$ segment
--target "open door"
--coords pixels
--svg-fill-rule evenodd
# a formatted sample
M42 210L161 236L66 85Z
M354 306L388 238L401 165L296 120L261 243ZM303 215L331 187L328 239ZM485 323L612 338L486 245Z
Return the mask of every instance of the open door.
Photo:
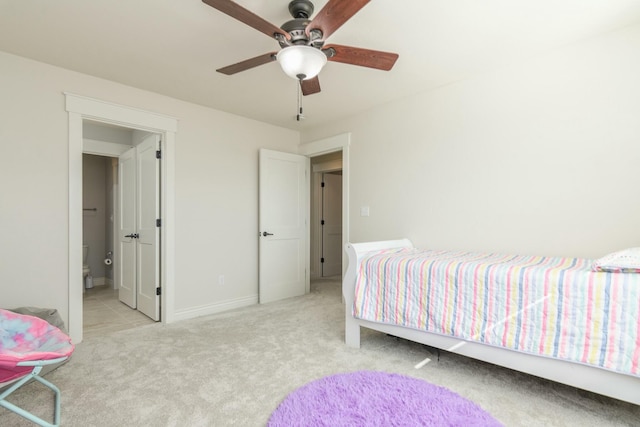
M322 218L321 222L322 232L322 252L321 263L322 269L321 276L326 277L342 275L342 256L343 252L342 243L342 174L323 173L322 198Z
M137 242L136 264L137 278L137 309L155 321L160 320L160 298L159 267L160 253L159 249L160 227L160 203L159 190L160 160L156 153L160 153L160 135L153 134L148 136L136 147L137 153L137 209L136 220L138 237Z
M259 302L264 303L302 295L308 291L308 248L309 158L294 154L261 149L259 166Z
M160 162L155 152L159 152L160 137L154 133L144 139L140 144L119 156L119 177L118 230L119 248L116 269L119 279L119 300L131 307L137 309L152 319L158 321L160 317L159 267L160 253L159 241L160 235L159 211L160 207L160 187L159 183L160 169Z
M132 308L136 309L136 241L135 237L136 229L136 216L135 212L136 200L136 151L135 146L119 156L118 167L118 175L119 187L117 212L118 228L118 242L117 259L115 265L115 272L119 286L119 300Z

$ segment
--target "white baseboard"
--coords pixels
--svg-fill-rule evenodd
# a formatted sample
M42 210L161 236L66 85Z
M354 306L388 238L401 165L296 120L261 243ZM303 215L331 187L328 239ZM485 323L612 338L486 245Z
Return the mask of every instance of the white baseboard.
M108 285L112 287L113 287L113 280L105 277L93 277L93 285L96 286L101 286Z
M252 296L245 297L207 305L199 306L180 311L176 310L174 313L173 321L185 320L207 315L214 314L238 308L254 305L258 303L258 295L254 295Z

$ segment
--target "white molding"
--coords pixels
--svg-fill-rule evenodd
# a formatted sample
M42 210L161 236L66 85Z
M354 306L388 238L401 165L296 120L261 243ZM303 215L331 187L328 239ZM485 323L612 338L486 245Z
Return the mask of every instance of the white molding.
M161 160L162 201L161 210L162 223L161 252L161 268L160 277L163 294L161 301L162 323L171 323L174 318L175 253L173 249L175 245L174 218L175 206L174 188L175 172L175 136L178 120L164 115L64 92L69 119L69 247L69 313L67 321L70 336L76 345L82 341L83 318L82 293L82 191L83 120L91 120L161 134L164 153Z
M66 97L66 111L81 114L84 119L95 120L99 122L115 124L125 127L150 131L156 131L177 132L177 125L178 119L164 115L131 107L121 105L87 97L67 92L63 92Z
M186 320L202 316L220 313L234 309L241 308L253 305L258 304L258 294L251 296L233 299L213 304L209 304L174 312L174 321Z
M69 112L69 142L68 146L69 190L68 200L69 204L68 213L69 222L68 261L69 287L68 294L69 300L67 326L70 336L75 343L81 342L83 329L83 296L84 286L82 272L82 225L83 221L82 198L82 117L79 113Z
M94 286L112 286L113 284L113 280L106 277L93 277L93 282Z
M170 323L174 322L175 284L175 205L175 156L176 134L173 132L165 132L164 139L162 146L164 153L161 162L162 179L161 192L161 200L163 200L161 213L162 219L161 262L164 262L165 268L161 268L162 298L162 304L161 309L163 323Z

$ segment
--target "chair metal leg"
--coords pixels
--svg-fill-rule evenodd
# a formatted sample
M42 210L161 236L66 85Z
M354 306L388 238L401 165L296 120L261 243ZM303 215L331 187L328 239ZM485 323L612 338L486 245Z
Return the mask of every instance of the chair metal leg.
M6 390L0 394L0 406L4 407L29 420L43 427L58 427L60 423L60 391L58 387L38 375L42 368L42 366L35 366L32 372L24 377L17 381ZM54 425L17 406L12 403L4 399L30 380L36 380L53 391L55 400L54 407Z

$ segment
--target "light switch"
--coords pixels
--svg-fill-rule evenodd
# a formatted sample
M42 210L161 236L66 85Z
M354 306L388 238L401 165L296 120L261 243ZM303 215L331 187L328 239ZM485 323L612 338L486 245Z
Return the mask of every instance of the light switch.
M362 206L360 209L360 215L363 217L368 217L370 212L369 211L369 206Z

